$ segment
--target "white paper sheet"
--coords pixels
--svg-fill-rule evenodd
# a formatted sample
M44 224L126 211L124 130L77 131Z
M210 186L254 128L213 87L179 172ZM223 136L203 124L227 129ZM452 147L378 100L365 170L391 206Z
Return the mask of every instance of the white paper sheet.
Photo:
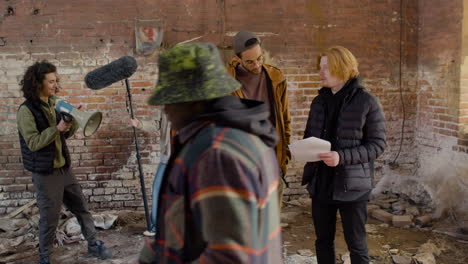
M291 152L293 159L299 162L310 162L319 161L318 154L330 152L331 148L330 142L314 137L310 137L302 140L296 141L289 145L289 148Z

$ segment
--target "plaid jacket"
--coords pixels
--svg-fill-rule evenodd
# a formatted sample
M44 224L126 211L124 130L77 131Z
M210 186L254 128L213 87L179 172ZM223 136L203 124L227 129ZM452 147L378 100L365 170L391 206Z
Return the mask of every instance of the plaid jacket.
M268 147L256 136L235 128L218 126L210 122L194 122L181 130L175 140L175 150L169 162L163 181L159 201L156 239L147 243L140 254L139 263L217 263L230 264L249 263L253 264L268 263L282 263L281 230L279 222L279 209L277 196L278 176L278 167L274 150Z

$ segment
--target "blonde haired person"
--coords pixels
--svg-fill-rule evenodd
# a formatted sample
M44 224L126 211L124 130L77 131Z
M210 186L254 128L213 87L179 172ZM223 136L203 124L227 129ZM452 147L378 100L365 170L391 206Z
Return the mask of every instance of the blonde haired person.
M319 264L335 263L334 240L336 229L336 213L340 212L345 238L350 254L352 264L361 263L369 263L365 226L367 219L367 205L372 187L372 183L374 171L374 160L383 153L386 146L384 116L378 100L363 87L360 82L357 60L349 50L340 46L334 46L329 48L319 56L322 88L312 102L305 131L304 138L317 137L331 142L331 152L319 154L321 161L307 163L304 169L302 184L306 186L312 198L312 214L316 235L316 251Z

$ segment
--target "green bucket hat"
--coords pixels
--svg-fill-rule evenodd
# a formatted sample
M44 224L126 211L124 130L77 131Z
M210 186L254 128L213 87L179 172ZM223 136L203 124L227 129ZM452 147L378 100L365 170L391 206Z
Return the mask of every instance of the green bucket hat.
M237 90L241 87L240 83L228 74L222 62L217 47L210 43L200 42L194 42L177 45L161 54L159 60L159 76L157 84L152 95L148 101L149 105L160 105L205 100L225 96Z

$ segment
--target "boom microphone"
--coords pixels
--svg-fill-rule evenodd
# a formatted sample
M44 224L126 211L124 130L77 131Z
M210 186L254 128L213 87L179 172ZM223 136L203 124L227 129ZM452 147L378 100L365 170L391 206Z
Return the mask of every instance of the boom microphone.
M137 69L137 64L135 59L130 56L125 56L108 64L90 72L85 77L85 82L88 87L92 89L101 89L121 80L125 79L125 84L127 92L130 114L130 118L134 118L130 86L128 79ZM145 215L147 226L147 230L151 230L150 222L151 223L147 202L146 191L144 180L144 176L142 167L137 135L136 132L135 127L133 127L133 134L135 142L136 155L138 164L139 175Z
M92 89L101 89L106 87L118 81L129 78L137 69L137 63L134 57L128 56L124 56L106 65L96 69L88 73L85 77L85 82L88 87Z

